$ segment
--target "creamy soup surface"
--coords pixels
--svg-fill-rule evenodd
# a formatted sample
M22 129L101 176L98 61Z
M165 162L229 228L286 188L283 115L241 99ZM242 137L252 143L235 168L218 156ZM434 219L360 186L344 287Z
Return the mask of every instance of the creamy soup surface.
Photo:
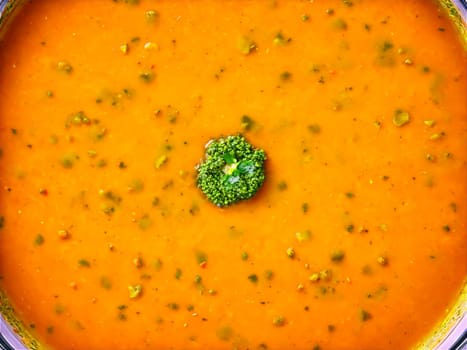
M410 349L425 338L447 314L464 286L467 270L467 56L460 39L444 12L433 1L299 0L254 1L82 0L57 1L27 0L0 39L0 285L26 327L45 347L58 350L147 349L263 349L318 350L353 349ZM221 209L209 202L196 185L196 166L204 157L205 145L213 138L240 134L267 154L265 183L254 198Z

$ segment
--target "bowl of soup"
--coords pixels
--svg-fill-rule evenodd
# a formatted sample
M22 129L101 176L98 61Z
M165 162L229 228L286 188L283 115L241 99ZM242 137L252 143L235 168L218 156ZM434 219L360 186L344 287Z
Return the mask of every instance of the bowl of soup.
M234 349L457 349L465 340L467 296L467 63L466 6L460 1L280 0L218 1L83 0L53 1L0 1L0 274L1 336L12 349L206 349L211 350ZM264 183L252 198L223 206L214 205L199 187L199 172L212 141L238 134L266 155ZM234 171L229 153L218 161Z

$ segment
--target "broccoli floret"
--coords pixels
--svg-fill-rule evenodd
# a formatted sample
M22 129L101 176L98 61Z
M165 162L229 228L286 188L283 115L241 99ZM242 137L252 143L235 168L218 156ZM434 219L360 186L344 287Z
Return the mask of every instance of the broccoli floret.
M255 149L242 135L236 135L217 139L210 141L206 147L206 153L204 161L198 165L197 185L212 203L220 207L228 206L239 201L248 199L255 195L263 183L265 179L264 163L266 159L265 151L259 149Z

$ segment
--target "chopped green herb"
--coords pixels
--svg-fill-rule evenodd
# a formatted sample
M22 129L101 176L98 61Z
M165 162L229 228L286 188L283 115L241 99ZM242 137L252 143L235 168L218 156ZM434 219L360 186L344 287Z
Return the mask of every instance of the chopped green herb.
M107 276L102 276L100 280L100 283L101 287L108 290L112 288L112 284L110 280Z
M144 214L138 221L138 225L141 230L145 230L149 229L152 225L153 222L152 221L148 214Z
M249 282L256 283L258 282L258 276L256 274L252 274L248 276L248 279L251 281Z
M143 289L141 285L139 284L135 285L130 285L128 286L129 298L132 299L138 298L141 294Z
M241 255L241 259L244 261L248 260L249 256L247 252L243 252Z
M438 132L440 133L435 133L430 136L430 140L434 140L432 141L438 140L442 138L446 135L445 132Z
M119 48L120 50L123 54L127 54L129 51L129 45L126 43L122 44L121 44Z
M170 303L168 303L167 306L170 310L176 311L179 310L179 304L172 302Z
M210 141L206 149L205 158L202 163L198 165L197 185L212 203L220 207L225 207L231 205L240 201L249 199L254 196L262 185L265 179L264 163L266 159L265 151L254 148L242 135L235 135Z
M162 260L158 258L159 259L156 259L153 265L156 270L159 271L162 269L163 264Z
M361 309L359 315L360 320L363 322L370 320L372 317L372 315L367 311L363 309Z
M255 42L251 39L247 37L244 36L240 38L238 42L238 48L242 54L247 55L251 54L252 53L257 50L257 46Z
M444 232L449 232L451 231L451 227L448 225L444 225L442 228Z
M355 227L354 226L353 224L349 224L347 225L346 225L345 229L348 233L352 233L353 232Z
M75 154L67 154L63 156L62 157L60 160L61 165L65 168L67 169L71 169L74 166L75 162L78 158Z
M345 256L345 252L342 250L335 250L331 255L331 259L332 261L337 263L342 261L343 260Z
M58 315L63 314L65 310L65 307L64 306L60 304L56 304L54 310L54 312Z
M207 254L201 251L197 251L199 252L196 252L196 259L198 264L202 264L207 262Z
M301 208L303 213L306 214L309 210L309 204L305 202L305 203L302 204Z
M382 266L386 266L388 264L388 260L387 257L383 256L378 256L377 259L377 263Z
M154 163L155 168L157 169L161 168L164 164L166 164L168 160L168 156L165 154L163 154L156 159Z
M267 280L269 281L273 279L274 278L274 274L272 270L266 270L264 274L264 275L266 279Z
M79 260L78 261L78 265L82 267L87 267L88 269L91 265L89 261L85 259L81 259Z
M453 202L449 204L450 209L454 212L457 212L457 204ZM3 227L3 221L0 226L0 228ZM0 217L0 223L1 221L3 217Z
M435 120L429 119L430 120L425 120L423 121L424 125L428 127L432 127L436 124Z
M251 131L254 126L255 126L255 122L251 117L247 115L243 115L241 119L241 126L243 130L247 131Z
M356 195L352 192L349 192L345 193L345 196L349 199L353 199L355 196Z
M63 72L67 74L71 74L73 72L73 68L71 64L66 61L59 61L57 64L57 70Z
M280 181L277 187L278 187L279 191L284 191L286 190L288 186L286 182L284 181Z
M347 30L348 26L346 21L340 18L334 21L333 26L335 29L342 30Z
M284 81L288 81L292 78L292 74L290 72L286 71L285 71L280 74L280 80Z
M152 205L154 206L158 206L160 202L160 201L159 197L154 197L152 201Z
M276 35L273 40L274 45L279 46L283 46L287 44L292 40L289 36L289 38L284 37L283 33L280 30Z
M154 79L154 73L151 71L144 71L140 73L139 77L143 82L148 83L152 82Z
M159 16L159 12L155 10L149 10L145 12L145 16L148 22L154 22Z
M296 237L299 242L302 242L310 240L311 236L311 235L310 231L306 230L304 231L300 231L295 234Z
M321 133L321 129L320 125L316 124L310 124L308 127L308 129L311 133L316 134L317 134Z
M134 179L129 185L128 189L130 193L131 192L136 193L141 192L144 188L144 184L142 180L138 179Z
M45 240L42 234L38 234L35 238L34 240L34 244L35 246L39 246L43 244Z
M223 341L229 341L233 335L233 331L231 327L226 326L219 329L218 329L216 333L219 339Z
M273 325L277 327L281 327L285 325L285 318L282 316L277 316L273 318Z
M410 116L408 112L406 111L400 110L396 110L393 117L393 122L395 126L400 127L404 126L405 125L410 122Z
M175 277L177 280L181 280L180 279L182 275L182 270L179 268L177 268L175 273Z

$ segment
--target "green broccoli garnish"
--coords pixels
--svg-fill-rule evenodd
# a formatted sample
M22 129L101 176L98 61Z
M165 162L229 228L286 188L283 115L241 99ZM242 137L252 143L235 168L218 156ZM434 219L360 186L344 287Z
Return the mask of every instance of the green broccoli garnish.
M228 206L239 201L249 199L255 195L263 183L265 179L264 163L266 159L265 151L259 149L255 149L242 135L236 135L217 139L210 141L206 147L206 153L204 161L196 167L198 171L197 182L198 186L211 202L220 207Z

